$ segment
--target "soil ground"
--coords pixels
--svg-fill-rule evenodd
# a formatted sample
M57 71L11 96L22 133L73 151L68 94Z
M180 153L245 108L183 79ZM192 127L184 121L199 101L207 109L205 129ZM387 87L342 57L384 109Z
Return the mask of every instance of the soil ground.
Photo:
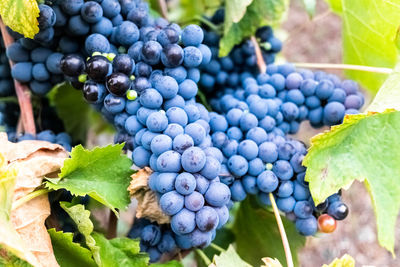
M344 200L350 209L350 213L346 220L339 222L337 230L332 234L322 235L316 238L312 237L307 239L307 245L299 254L302 267L319 267L330 262L337 257L347 254L353 256L356 261L357 266L400 266L400 259L394 259L390 253L378 245L374 213L368 193L362 184L357 182L347 191L343 192ZM290 62L341 63L342 57L341 32L341 18L330 12L326 3L321 0L317 1L317 11L314 19L310 20L302 5L300 0L292 1L287 19L283 25L284 32L287 38L284 44L283 54L285 59ZM399 255L400 233L400 223L397 223L396 232L396 248L395 253ZM315 134L315 130L310 131L309 127L304 126L307 133L299 137L304 140ZM342 76L341 71L335 73Z

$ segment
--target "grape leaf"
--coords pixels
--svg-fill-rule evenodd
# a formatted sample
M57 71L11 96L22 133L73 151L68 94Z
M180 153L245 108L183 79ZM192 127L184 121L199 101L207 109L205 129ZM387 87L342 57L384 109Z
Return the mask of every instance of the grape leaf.
M224 34L220 42L219 56L226 56L235 45L240 43L245 38L252 36L259 27L278 23L282 18L286 11L288 6L288 0L255 0L251 1L247 0L245 1L229 0L227 3L227 7L224 24ZM246 8L245 10L238 10ZM239 22L235 20L240 19Z
M78 243L73 242L73 233L64 233L61 231L58 232L54 229L49 229L48 231L50 235L52 243L54 253L58 263L59 263L60 267L81 266L93 267L97 266L92 257L91 251L83 247Z
M236 238L237 251L241 258L254 266L261 266L261 258L266 256L276 258L282 262L285 262L286 260L281 239L274 215L274 214L258 206L256 202L253 198L248 198L242 202L236 216L233 228ZM292 252L295 265L297 267L297 250L305 245L305 238L298 233L293 223L287 220L283 217L283 221Z
M400 177L400 112L395 110L400 110L400 62L385 82L371 105L367 108L370 112L366 114L346 115L343 124L332 127L330 131L316 136L312 138L310 150L302 163L307 167L306 180L310 182L310 190L316 204L322 202L330 195L336 192L341 188L349 188L354 180L364 181L371 197L377 220L378 240L381 246L394 253L395 224L400 207L400 185L398 181Z
M332 262L328 265L325 264L321 267L355 267L355 262L353 258L350 255L346 254L339 258L339 259L337 258Z
M175 260L174 260L172 261L171 261L163 263L154 263L149 266L151 267L183 267L183 264Z
M91 235L93 231L94 227L92 222L90 218L90 211L86 210L84 205L80 204L74 205L72 203L64 202L60 202L60 206L64 209L75 223L77 227L79 232L85 237L86 244L91 251L94 259L97 264L101 267L101 261L99 252L100 248L96 244L95 240Z
M303 0L303 3L306 10L310 18L311 16L311 18L315 15L316 5L316 0Z
M100 249L100 254L102 265L104 267L114 267L117 262L119 267L128 267L132 266L139 267L143 266L144 267L148 265L149 259L148 255L144 253L140 253L139 240L135 240L124 237L122 238L115 238L111 240L107 240L104 236L96 232L92 234L92 235Z
M32 267L32 265L18 257L9 251L8 251L0 246L0 266L5 267Z
M224 252L223 252L219 255L215 255L213 259L213 262L216 267L228 267L232 266L243 267L251 267L251 265L246 262L240 258L240 257L232 245L229 245L228 249Z
M347 64L351 64L391 68L395 66L397 58L396 46L394 42L400 19L400 5L398 1L394 0L381 1L373 0L347 1L337 0L327 0L333 10L342 16L343 56L343 61ZM386 74L373 73L350 70L345 72L349 77L359 82L364 87L375 93L387 78Z
M121 154L124 144L119 144L115 145L111 145L101 148L97 147L92 150L86 150L81 145L75 146L72 150L70 159L66 159L59 175L57 179L50 179L46 184L48 188L56 190L61 189L65 189L69 191L74 195L83 196L87 194L99 202L105 205L117 213L116 209L124 209L129 205L130 201L129 194L127 190L131 179L130 176L133 172L130 168L132 164L129 158Z
M0 3L0 15L4 23L8 26L13 30L22 34L26 37L33 39L33 38L39 31L38 22L37 18L39 15L39 9L38 4L36 0L2 0Z
M88 128L90 124L90 107L85 101L82 96L82 92L73 88L69 83L65 82L54 87L49 95L49 98L53 106L55 106L57 114L62 120L64 124L67 133L69 133L73 140L79 143L83 143L86 141Z

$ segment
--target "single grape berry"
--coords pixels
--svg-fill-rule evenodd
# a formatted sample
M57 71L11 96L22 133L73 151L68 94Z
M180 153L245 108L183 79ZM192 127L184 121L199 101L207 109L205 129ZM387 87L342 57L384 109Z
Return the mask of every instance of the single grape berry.
M322 215L318 217L318 228L321 232L326 233L331 233L335 231L337 224L336 220L334 218L327 214L322 214Z
M347 206L347 205L340 201L336 201L334 202L329 204L328 210L328 214L332 216L334 219L338 220L342 220L346 218L348 214L349 210Z
M60 66L63 73L68 76L74 77L78 76L83 72L85 68L85 64L83 60L80 56L74 55L67 55L61 59Z
M104 99L106 92L106 91L103 85L101 84L96 83L93 81L86 81L84 84L82 91L83 91L83 95L87 102L95 104L102 103L100 102Z
M110 62L106 57L99 55L97 55L92 57L87 61L86 66L86 71L89 77L93 80L98 82L102 82L105 81L106 77L111 73L112 69L112 67Z
M130 90L131 86L131 81L127 75L122 73L114 73L107 77L107 80L106 85L111 94L113 94L117 96L121 96L125 95L128 90Z

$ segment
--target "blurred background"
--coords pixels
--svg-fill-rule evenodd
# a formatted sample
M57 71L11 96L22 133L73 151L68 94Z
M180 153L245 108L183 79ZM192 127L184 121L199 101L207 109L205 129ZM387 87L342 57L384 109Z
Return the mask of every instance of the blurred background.
M355 182L349 190L343 192L344 201L350 208L349 216L345 220L338 223L338 227L334 233L308 238L305 248L300 251L299 255L301 266L321 266L330 262L334 259L347 253L355 259L357 266L400 266L400 258L394 259L388 251L378 245L374 212L369 195L362 183ZM284 39L283 54L284 60L292 62L342 63L341 18L332 13L324 0L317 0L317 13L311 21L300 0L291 0L291 6L286 20L283 24L279 37ZM309 138L324 129L314 130L305 123L298 137L309 145ZM400 221L396 228L396 238L395 253L399 254L400 236ZM335 70L326 70L327 72L334 73L344 78L343 72ZM367 94L365 108L371 99Z

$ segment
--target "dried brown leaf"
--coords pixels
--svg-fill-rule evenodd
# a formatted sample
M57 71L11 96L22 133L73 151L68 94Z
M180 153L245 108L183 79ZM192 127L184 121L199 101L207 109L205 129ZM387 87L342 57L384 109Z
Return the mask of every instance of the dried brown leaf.
M17 175L14 189L13 202L25 196L33 191L42 184L42 181L45 176L59 171L68 155L68 154L61 146L41 141L24 141L17 143L8 142L7 136L2 134L0 137L0 152L4 155L8 162L9 167L17 170ZM51 267L59 266L54 256L50 238L44 223L46 219L50 214L50 206L46 194L31 200L11 211L11 221L20 237L24 243L41 264L39 266Z
M160 208L158 204L158 200L157 196L148 186L148 179L152 172L151 168L145 167L132 175L132 180L128 189L131 196L137 199L138 203L136 214L136 218L146 218L152 221L156 221L158 224L162 224L169 223L170 217L163 213Z

